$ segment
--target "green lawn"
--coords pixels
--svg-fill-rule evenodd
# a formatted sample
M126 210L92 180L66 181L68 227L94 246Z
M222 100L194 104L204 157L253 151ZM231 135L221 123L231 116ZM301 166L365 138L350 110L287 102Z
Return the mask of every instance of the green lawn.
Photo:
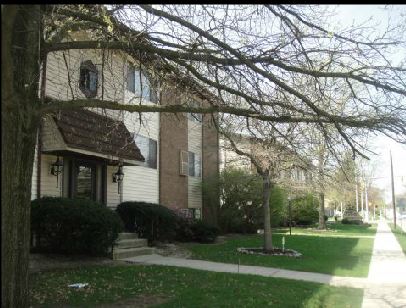
M392 223L388 224L390 225L392 231L396 237L396 238L400 245L402 249L404 254L406 254L406 234L398 225L395 231L394 226L394 224Z
M334 235L328 235L328 231L322 234L316 230L317 235L312 235L312 231L308 230L306 235L273 233L273 242L275 247L281 247L282 237L284 234L286 241L285 247L296 250L304 255L300 258L294 258L279 256L246 255L237 252L237 247L261 247L263 242L263 235L243 235L229 240L221 244L186 244L185 246L192 251L192 258L228 263L263 266L281 268L302 271L306 271L323 273L340 276L367 277L373 246L373 238L340 237L334 236L337 234L346 234L357 235L374 234L376 228L371 226L371 230L366 230L361 226L354 226L336 225Z
M90 267L73 270L63 270L31 274L30 279L30 297L31 305L35 307L58 307L62 306L77 307L96 307L106 303L112 303L126 299L149 298L163 298L158 306L163 307L259 307L263 306L286 307L361 307L363 293L362 289L342 288L313 283L274 278L268 278L249 275L209 272L171 267L155 266L117 266L113 267ZM76 282L89 282L89 288L76 290L66 286Z

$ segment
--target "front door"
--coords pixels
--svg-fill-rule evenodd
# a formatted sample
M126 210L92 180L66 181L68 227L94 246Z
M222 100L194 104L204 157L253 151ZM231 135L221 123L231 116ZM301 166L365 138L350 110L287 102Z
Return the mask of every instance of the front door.
M64 168L69 171L64 178L66 185L64 185L64 197L87 199L106 204L106 165L97 161L66 157L64 160Z
M96 169L95 165L88 163L82 162L78 162L75 166L75 171L74 169L75 177L75 188L74 190L75 198L80 198L85 199L96 200Z

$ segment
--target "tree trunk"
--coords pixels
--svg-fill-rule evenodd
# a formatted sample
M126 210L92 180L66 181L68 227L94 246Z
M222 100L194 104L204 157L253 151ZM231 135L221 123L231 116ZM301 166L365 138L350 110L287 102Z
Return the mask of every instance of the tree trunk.
M319 215L319 222L318 229L325 230L326 228L326 223L324 218L325 214L324 207L324 173L325 155L326 147L324 139L321 143L319 150L318 165L319 179L318 177L319 185L319 211L318 209Z
M39 73L40 5L28 6L4 5L2 9L2 183L1 198L2 220L2 307L28 307L28 273L30 230L30 209L31 181L36 137L39 121L39 108L38 91Z
M326 229L326 225L325 218L324 219L325 213L324 200L325 200L324 196L324 192L320 192L322 193L319 193L319 224L318 228L323 230Z
M272 240L271 223L270 221L271 217L270 208L270 197L271 185L269 173L269 170L267 170L260 175L262 175L263 183L263 199L264 221L264 251L268 252L272 251L273 247Z

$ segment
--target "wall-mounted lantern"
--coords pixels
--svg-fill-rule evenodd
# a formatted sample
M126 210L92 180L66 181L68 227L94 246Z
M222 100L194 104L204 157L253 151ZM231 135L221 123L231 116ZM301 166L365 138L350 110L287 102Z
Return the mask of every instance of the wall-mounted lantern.
M59 179L59 175L62 173L63 169L63 163L64 162L60 161L59 156L57 156L57 160L51 164L51 169L50 173L55 176L57 177L57 186L58 188Z
M114 183L118 183L118 194L120 194L121 183L122 183L124 176L123 170L122 167L124 167L120 164L116 173L113 173L113 181Z

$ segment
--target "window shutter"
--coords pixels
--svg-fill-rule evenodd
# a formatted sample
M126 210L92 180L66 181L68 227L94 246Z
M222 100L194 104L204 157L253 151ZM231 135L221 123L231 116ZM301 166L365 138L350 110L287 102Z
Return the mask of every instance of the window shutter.
M188 174L189 167L188 156L188 152L186 151L181 150L180 153L180 175L187 176Z

